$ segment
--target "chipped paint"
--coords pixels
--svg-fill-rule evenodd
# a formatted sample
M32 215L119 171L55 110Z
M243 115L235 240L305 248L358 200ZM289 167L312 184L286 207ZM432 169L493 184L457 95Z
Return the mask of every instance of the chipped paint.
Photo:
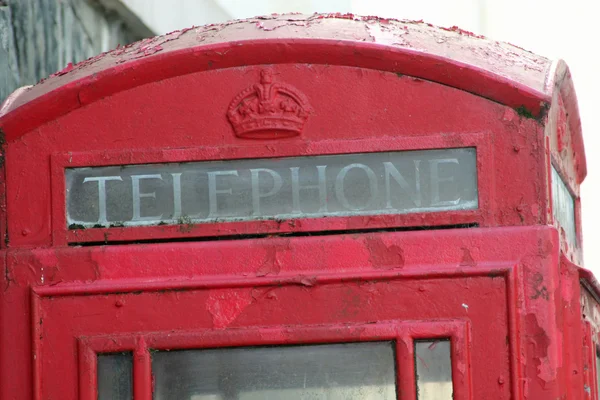
M216 329L223 329L225 328L235 321L252 302L253 298L250 290L244 289L239 290L221 291L210 291L209 295L206 301L206 309L212 317L213 325Z
M374 42L380 43L388 45L398 45L407 47L411 47L406 40L404 40L403 36L408 34L408 28L405 30L390 29L386 24L377 23L372 21L368 21L365 25L368 31L370 39Z
M474 259L471 254L471 251L467 248L462 248L462 258L459 265L462 266L473 267L477 265L477 263Z
M297 36L301 30L302 37L359 42L372 42L402 48L413 49L443 57L450 54L463 65L470 65L503 77L510 76L511 80L542 94L545 83L546 72L550 67L550 61L514 46L491 41L455 27L441 29L422 21L406 20L334 13L306 15L292 14L272 15L184 29L123 46L69 67L34 87L22 101L26 102L54 88L85 77L90 77L102 70L151 56L160 53L168 53L197 44L222 44L233 41L248 42L259 39L283 40Z
M535 376L545 384L555 383L557 375L556 362L555 356L551 350L555 350L551 338L544 328L539 325L538 318L535 314L529 314L525 316L525 321L528 333L527 337L528 341L528 345L532 358L528 363L528 368L535 368Z
M267 247L265 251L265 257L263 262L258 269L256 273L256 277L261 277L269 275L278 275L281 269L283 263L283 259L290 250L289 245L289 241L284 241L283 243L279 243L276 245Z
M396 244L389 244L377 236L373 236L366 239L366 247L369 252L369 260L374 268L379 269L396 269L403 268L405 264L404 252L400 246Z

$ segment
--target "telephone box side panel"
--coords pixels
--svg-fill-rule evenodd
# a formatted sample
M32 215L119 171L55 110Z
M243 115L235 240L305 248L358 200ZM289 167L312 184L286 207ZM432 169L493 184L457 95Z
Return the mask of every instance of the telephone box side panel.
M560 292L556 294L561 298L557 314L557 323L561 328L563 336L563 377L565 384L567 398L575 398L582 395L587 399L586 394L590 392L586 388L587 383L586 374L587 368L584 355L585 331L582 327L584 322L582 315L583 304L581 300L584 295L585 289L581 287L579 268L561 253L560 260Z
M600 358L600 306L597 288L593 286L595 284L582 277L581 281L580 296L580 310L582 321L582 334L585 345L581 355L584 361L583 370L584 389L590 394L590 398L595 398L600 395L598 384L598 361Z
M568 378L564 372L564 362L563 355L565 346L562 319L562 307L560 287L560 276L558 260L559 244L557 230L548 229L548 236L532 247L530 255L522 258L517 269L518 283L517 299L520 331L517 354L519 359L519 375L523 390L523 398L541 399L546 398L559 398L566 395ZM581 392L577 392L572 399L580 399Z
M545 129L547 158L546 165L546 179L548 183L547 196L549 200L547 211L548 218L557 226L561 235L561 250L568 257L570 261L578 265L583 265L583 245L580 185L587 173L586 166L585 153L581 137L581 126L575 93L568 69L564 63L558 63L554 86L553 100L547 116Z

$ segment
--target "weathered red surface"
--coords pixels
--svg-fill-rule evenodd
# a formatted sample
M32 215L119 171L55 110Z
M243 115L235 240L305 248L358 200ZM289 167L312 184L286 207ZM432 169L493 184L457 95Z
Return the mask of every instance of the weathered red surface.
M556 263L557 235L552 228L498 228L459 230L366 234L308 238L280 238L236 241L85 248L44 249L9 253L10 275L15 288L33 282L46 282L33 291L32 304L38 386L46 397L76 398L77 386L65 386L65 381L77 382L78 360L75 338L103 337L104 351L135 350L135 337L144 337L150 348L214 347L228 344L293 343L340 340L325 333L311 339L307 332L317 326L339 332L350 329L341 339L359 340L365 328L354 326L366 323L384 326L387 320L407 327L395 335L403 336L419 321L428 321L443 331L457 323L467 323L469 354L456 361L461 372L456 381L469 380L458 387L456 399L487 397L521 398L517 369L534 368L528 398L544 398L559 393L559 348L553 316L558 298L552 290L558 277L551 266ZM32 350L21 345L13 348L15 358L25 357ZM279 264L276 273L264 275L265 264ZM9 372L11 378L23 382L23 370ZM419 335L424 338L434 334L432 329ZM402 250L403 262L398 262L397 250ZM20 323L8 328L16 334Z
M17 123L27 131L56 117L109 95L150 82L204 70L218 69L241 65L301 63L354 66L396 72L437 82L477 94L514 108L523 107L534 116L543 117L555 90L565 92L564 100L569 113L574 144L580 156L577 182L582 182L586 172L578 108L569 71L563 61L554 62L514 46L478 37L459 29L440 29L420 21L398 20L335 14L296 15L284 14L191 28L144 40L89 59L74 66L70 65L39 84L24 91L0 112L0 116L7 114L0 124L8 138L13 138L11 125ZM385 48L386 58L376 56ZM164 68L167 58L170 68Z
M314 111L306 122L302 135L284 140L242 140L236 136L226 115L231 101L246 87L259 81L262 68L258 66L239 67L191 74L147 84L95 102L42 126L13 142L6 155L6 167L19 173L7 177L9 194L8 213L23 215L11 223L8 230L11 246L123 241L209 236L363 229L402 226L475 224L484 226L548 224L545 173L546 153L544 149L543 126L533 119L523 118L510 108L450 87L394 73L332 65L291 64L278 66L275 70L278 80L295 87L307 96ZM193 226L167 225L144 228L127 228L68 230L65 218L64 167L272 157L437 148L475 146L478 154L480 191L479 210L387 216L258 221L241 223L198 224ZM24 188L36 186L35 193ZM27 168L22 168L26 156Z
M117 70L124 71L130 62L166 57L172 53L200 46L218 58L234 59L231 55L220 54L218 48L223 47L229 52L257 41L267 40L273 44L280 43L270 55L269 63L276 63L280 57L286 57L279 51L284 48L283 44L300 45L308 38L314 50L318 50L318 45L334 41L340 49L349 46L367 49L386 47L388 51L410 55L416 60L423 56L423 61L438 59L453 59L452 64L443 66L448 75L444 78L434 66L421 65L422 73L436 76L421 76L436 81L446 80L451 86L469 85L469 82L460 82L449 74L457 71L459 66L509 85L516 93L520 90L536 97L549 95L548 84L553 77L548 75L552 66L552 61L514 46L473 36L460 29L440 29L420 21L397 20L334 14L299 15L285 14L242 20L191 28L148 39L99 55L74 66L70 64L64 69L27 91L10 108L16 108L45 94L83 78L92 78L94 74L120 66ZM482 91L482 95L491 88L481 87L477 90L474 82L470 82L473 91ZM246 64L263 63L262 54L259 60L247 60ZM215 60L210 68L218 68L219 61ZM173 76L178 74L176 69L168 73ZM398 65L398 72L407 67ZM319 54L315 57L321 58L325 54ZM342 54L336 54L336 58L341 58ZM302 62L294 58L292 62Z
M586 399L596 395L593 314L581 314L582 298L592 311L599 292L593 277L579 267L582 256L578 186L585 176L585 161L575 95L567 68L520 49L480 38L454 27L443 31L424 23L342 15L286 15L254 19L180 31L115 50L71 67L12 97L0 115L0 127L4 133L3 183L0 187L1 266L0 283L0 399L96 399L96 352L133 351L135 399L151 399L151 349L162 349L385 339L397 340L399 397L414 398L415 382L411 339L446 336L453 339L453 378L456 399ZM68 229L65 214L65 168L72 167L300 156L474 146L477 152L479 206L477 210L362 217L339 217L133 227ZM267 129L259 134L237 114L248 98L253 107L264 106L253 89L267 70L287 92L286 110L295 113L285 124L288 134ZM575 197L578 241L570 247L553 217L549 172L552 161Z

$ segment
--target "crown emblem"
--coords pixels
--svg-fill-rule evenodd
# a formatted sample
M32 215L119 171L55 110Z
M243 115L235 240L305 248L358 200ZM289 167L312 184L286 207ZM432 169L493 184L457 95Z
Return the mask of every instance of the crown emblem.
M305 96L295 88L289 85L273 81L273 73L269 70L262 70L260 82L244 90L235 97L228 108L227 116L234 129L236 136L243 138L278 138L295 136L300 134L311 110L310 106Z

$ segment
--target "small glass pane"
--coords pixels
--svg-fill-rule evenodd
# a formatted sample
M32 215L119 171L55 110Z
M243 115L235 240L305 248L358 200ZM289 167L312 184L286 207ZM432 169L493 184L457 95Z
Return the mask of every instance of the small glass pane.
M452 374L451 367L451 348L450 341L446 340L439 341L421 341L415 342L415 358L417 381L418 400L452 400L453 396Z
M576 246L576 231L575 208L575 203L573 197L556 169L552 165L552 188L553 210L554 219L558 222L559 226L563 228L566 237L570 245Z
M119 354L99 354L97 358L98 390L98 400L131 400L133 391L132 388L132 353L121 353Z
M155 382L154 400L174 399L183 400L331 400L389 400L396 399L394 346L392 342L372 342L364 343L216 349L176 351L161 351L153 354L153 367Z

